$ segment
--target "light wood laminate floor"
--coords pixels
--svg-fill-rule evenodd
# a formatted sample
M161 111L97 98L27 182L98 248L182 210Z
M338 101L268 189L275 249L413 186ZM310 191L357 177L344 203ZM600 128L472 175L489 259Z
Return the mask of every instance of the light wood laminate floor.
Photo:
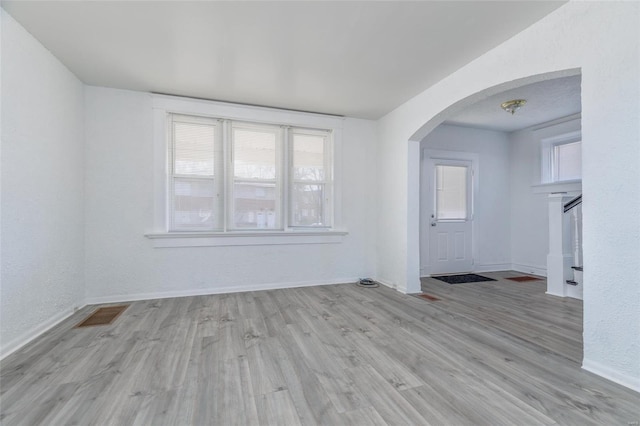
M512 272L485 274L500 279L496 282L450 285L431 279L423 280L423 291L442 300L428 301L383 288L364 289L351 284L134 302L112 325L80 329L71 328L96 307L87 307L3 361L0 370L0 417L2 425L133 425L316 425L504 425L566 424L571 425L628 425L640 421L640 395L580 369L582 308L580 301L544 296L544 281L520 283L501 279Z

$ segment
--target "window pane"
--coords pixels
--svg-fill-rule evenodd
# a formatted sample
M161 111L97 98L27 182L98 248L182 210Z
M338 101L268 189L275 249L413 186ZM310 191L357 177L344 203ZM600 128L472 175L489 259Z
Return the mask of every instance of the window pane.
M235 128L233 131L233 142L234 174L235 178L252 179L267 179L272 180L276 178L276 133L272 132L249 129Z
M461 166L436 165L436 219L440 220L463 219L467 219L467 167Z
M321 181L325 180L325 172L324 168L325 160L324 146L325 136L298 134L293 134L293 174L294 179L298 180Z
M181 175L213 176L214 172L214 159L215 127L211 125L175 122L174 125L174 173Z
M256 229L272 229L279 228L279 221L276 215L276 189L275 184L249 183L234 183L234 208L233 219L235 228Z
M221 222L219 213L215 208L217 199L217 195L213 183L213 179L196 179L174 178L173 183L173 225L174 229L188 230L207 230L218 229Z
M304 184L298 183L293 185L292 195L292 216L291 220L293 226L328 226L324 221L324 210L325 186L322 184Z
M571 143L554 146L554 157L556 162L555 166L556 172L556 180L559 181L581 179L581 141Z

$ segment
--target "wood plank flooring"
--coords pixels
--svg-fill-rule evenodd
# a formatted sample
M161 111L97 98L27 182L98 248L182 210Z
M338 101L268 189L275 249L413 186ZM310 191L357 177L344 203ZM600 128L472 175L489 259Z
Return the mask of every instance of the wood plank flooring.
M351 284L134 302L111 326L74 329L74 325L96 307L87 307L3 361L0 370L0 422L4 425L341 425L555 425L628 425L640 421L640 395L580 369L582 308L579 301L545 296L544 281L519 283L502 279L517 273L489 273L497 282L450 285L431 279L423 279L423 291L439 298L437 302L404 295L387 288L361 288Z

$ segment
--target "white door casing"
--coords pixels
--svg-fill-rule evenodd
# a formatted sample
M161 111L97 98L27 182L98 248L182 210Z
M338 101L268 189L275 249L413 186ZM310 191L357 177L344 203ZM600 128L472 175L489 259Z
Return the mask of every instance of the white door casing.
M471 272L473 268L473 212L474 193L477 188L477 154L460 152L427 150L423 151L422 159L421 224L421 245L422 275L432 275Z

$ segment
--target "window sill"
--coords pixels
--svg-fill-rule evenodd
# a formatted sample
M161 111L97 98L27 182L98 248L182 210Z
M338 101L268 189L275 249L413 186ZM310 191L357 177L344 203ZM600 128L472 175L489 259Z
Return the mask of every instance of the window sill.
M257 232L253 231L243 232L173 232L151 233L145 234L146 238L150 239L154 248L195 247L238 246L271 245L304 244L330 244L341 243L348 231L328 230L305 230L303 231L271 231Z
M531 186L534 194L545 194L565 192L565 193L572 192L582 192L582 180L570 180L572 181L567 181L548 183L540 184Z

